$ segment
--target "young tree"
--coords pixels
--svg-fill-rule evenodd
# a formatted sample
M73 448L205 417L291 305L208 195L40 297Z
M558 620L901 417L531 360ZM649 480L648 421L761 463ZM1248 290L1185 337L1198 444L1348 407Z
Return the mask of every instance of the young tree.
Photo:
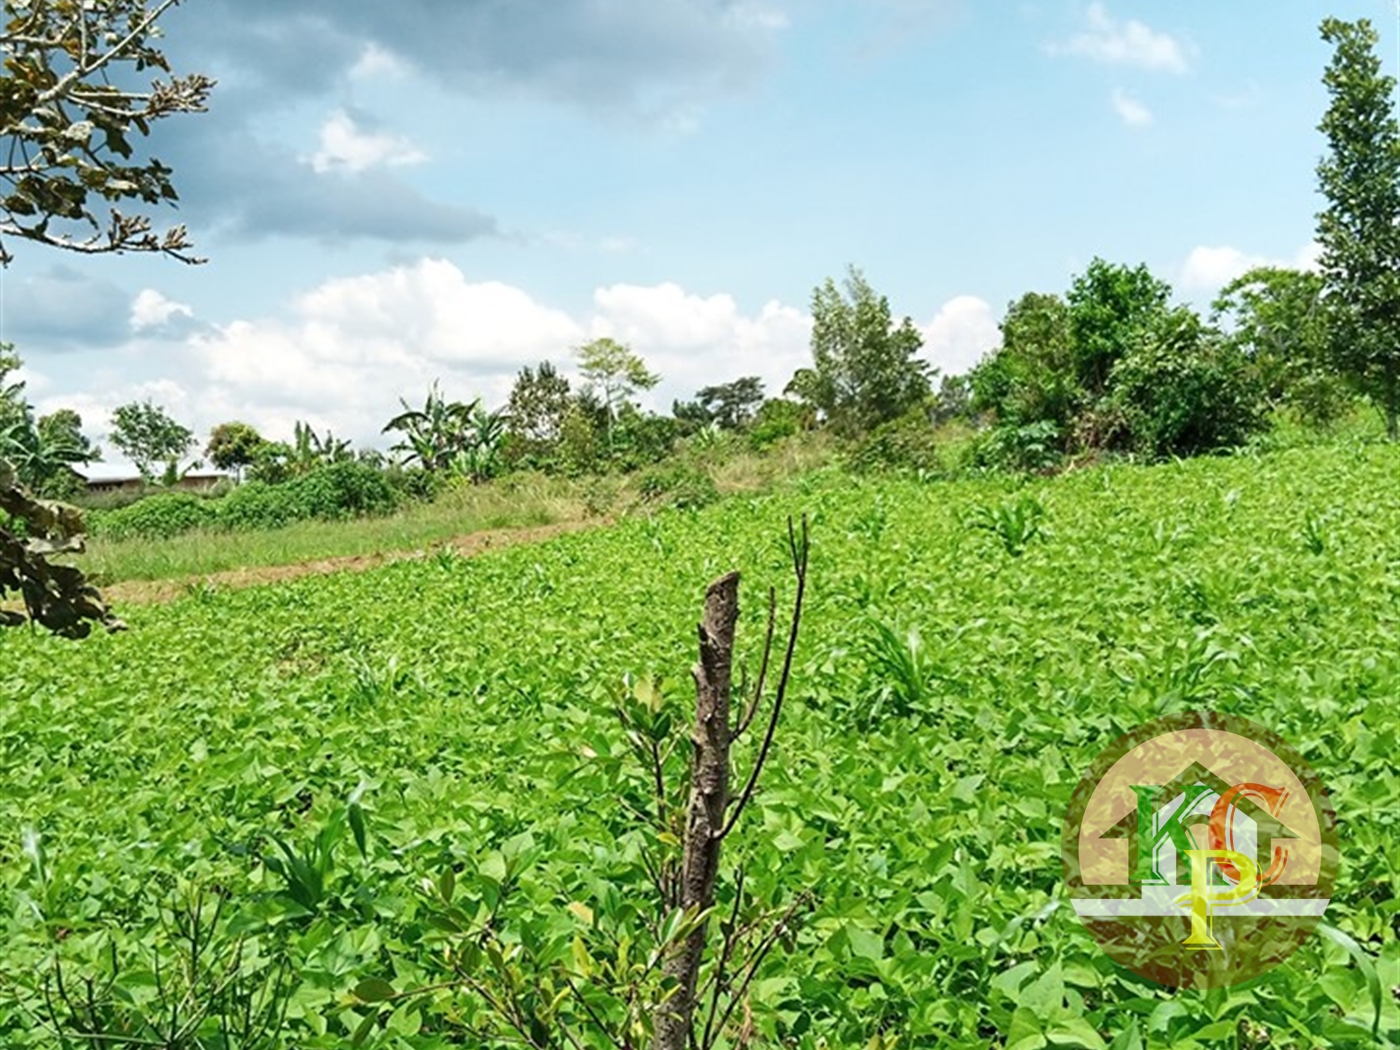
M176 422L160 407L147 400L140 403L134 402L122 405L113 411L112 444L136 465L142 477L149 483L154 478L153 465L165 462L167 475L175 473L173 468L194 444L194 434L190 429Z
M625 345L604 336L576 349L582 378L596 391L611 421L615 421L621 409L637 392L654 388L660 381L660 377L648 370L642 358Z
M1073 357L1069 308L1059 295L1030 292L1011 303L1001 324L1002 344L975 367L970 380L975 409L992 414L998 425L1021 427L1049 421L1060 435L1067 435L1080 394Z
M932 376L930 365L916 356L923 340L908 316L895 325L887 298L876 294L858 269L850 267L842 291L830 277L814 290L812 301L813 328L811 340L814 368L798 372L786 391L812 404L839 429L849 433L861 433L900 416L929 395Z
M153 81L147 90L134 86L144 70L171 71L157 43L157 21L180 0L106 0L81 4L70 0L28 0L23 4L7 4L0 46L5 56L4 90L0 92L0 183L0 264L10 261L9 240L20 239L85 253L138 251L163 253L190 263L190 245L183 225L157 236L147 216L122 214L115 205L128 199L152 206L177 200L170 169L154 158L133 161L133 134L148 135L152 122L176 113L202 111L214 81L198 74Z
M510 394L506 411L508 443L523 457L551 458L557 451L570 401L570 385L568 379L559 373L551 362L543 361L537 368L525 367L519 373Z
M447 470L457 453L468 448L473 414L479 407L479 399L468 402L448 401L434 381L422 409L412 409L401 399L405 411L389 421L381 432L396 430L405 435L405 440L391 447L391 451L405 452L409 460L417 460L426 471L433 472Z
M211 431L205 452L216 469L234 471L237 476L241 476L242 471L256 461L259 452L267 443L257 430L245 423L236 420L216 425Z
M1325 300L1325 280L1319 273L1274 267L1256 267L1229 283L1221 290L1212 306L1212 323L1227 330L1230 341L1248 358L1271 407L1291 406L1307 421L1325 426L1344 412L1348 397L1342 380L1332 367L1329 315Z
M50 498L69 498L80 489L81 480L72 469L74 464L87 463L99 457L97 451L81 432L81 418L72 409L63 409L36 422L28 414L0 428L0 456L8 460L15 469L19 482L41 497Z
M1339 370L1372 399L1384 417L1389 439L1400 440L1400 131L1393 108L1394 79L1381 73L1381 62L1375 51L1378 35L1367 19L1351 22L1328 17L1321 25L1321 37L1336 49L1323 78L1331 101L1319 127L1328 140L1328 152L1317 168L1319 187L1328 205L1318 216L1317 238L1322 247L1319 264L1327 285L1329 304L1335 305L1331 354Z

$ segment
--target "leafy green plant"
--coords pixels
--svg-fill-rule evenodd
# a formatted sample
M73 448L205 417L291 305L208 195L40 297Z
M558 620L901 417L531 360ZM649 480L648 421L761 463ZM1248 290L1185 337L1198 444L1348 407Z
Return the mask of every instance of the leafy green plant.
M637 489L645 500L681 510L698 509L719 500L719 492L712 478L700 470L680 464L655 469L642 476Z
M1032 495L1026 494L1013 501L1006 501L993 506L978 507L969 518L969 527L990 533L998 539L1008 554L1014 557L1020 557L1032 542L1044 536L1043 524L1046 516L1043 504Z

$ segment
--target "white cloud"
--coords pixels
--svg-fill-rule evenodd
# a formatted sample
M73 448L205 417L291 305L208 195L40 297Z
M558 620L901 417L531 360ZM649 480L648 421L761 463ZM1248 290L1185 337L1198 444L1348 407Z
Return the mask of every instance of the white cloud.
M1249 254L1230 246L1198 246L1191 251L1182 267L1179 283L1183 289L1190 291L1214 291L1252 269L1262 266L1282 264L1263 256Z
M343 110L337 110L329 116L320 129L320 149L312 155L309 162L314 171L321 174L338 169L358 173L379 166L395 167L421 163L429 159L428 155L418 150L405 138L381 132L365 131L359 128L352 117Z
M192 308L186 304L171 300L155 289L147 288L138 293L132 303L130 317L130 328L135 332L162 327L176 317L193 318Z
M928 324L922 327L925 355L943 375L957 375L967 372L987 353L1001 343L997 318L990 304L975 296L963 295L950 300Z
M633 346L664 379L652 402L657 409L669 406L671 399L691 397L700 387L749 375L761 377L770 396L779 394L796 369L807 363L811 321L801 310L770 300L755 317L744 316L731 296L722 293L706 297L689 294L673 282L653 286L615 285L599 289L594 295L595 311L589 327L592 336L610 336Z
M178 333L185 353L146 353L148 332L138 332L120 367L103 367L63 393L46 388L44 405L75 407L100 441L116 404L149 397L202 436L218 422L243 419L271 438L289 439L294 421L303 420L364 445L387 446L382 423L398 411L400 397L416 405L435 379L453 397L502 405L520 368L550 359L567 374L574 374L573 349L592 338L611 336L629 344L663 380L643 401L651 409L666 411L674 399L688 399L703 386L751 375L762 378L769 395L779 395L795 370L809 364L810 317L805 309L776 300L745 310L730 293L696 294L673 282L645 285L619 283L597 288L589 307L571 314L540 302L518 287L498 281L473 281L452 262L430 258L376 272L325 281L291 300L275 316L242 318ZM967 295L950 300L922 329L925 356L946 375L965 371L998 342L996 319L986 301ZM151 322L182 316L170 301L153 293L142 300L141 318Z
M351 68L348 74L354 79L365 80L381 77L402 77L409 71L405 61L395 53L372 41L365 46L359 58Z
M1123 91L1115 89L1111 97L1111 102L1114 110L1124 123L1132 127L1142 127L1151 124L1154 118L1152 112L1140 101Z
M1214 293L1222 287L1252 269L1266 266L1307 270L1315 269L1320 246L1314 241L1302 246L1291 258L1272 258L1267 256L1247 253L1232 246L1198 246L1189 253L1181 268L1177 283L1184 291Z
M1131 66L1147 70L1180 74L1190 69L1186 47L1171 35L1154 30L1144 23L1134 20L1120 21L1112 17L1103 3L1096 2L1089 5L1086 14L1087 28L1064 43L1051 44L1049 49L1052 54L1078 56L1106 64Z

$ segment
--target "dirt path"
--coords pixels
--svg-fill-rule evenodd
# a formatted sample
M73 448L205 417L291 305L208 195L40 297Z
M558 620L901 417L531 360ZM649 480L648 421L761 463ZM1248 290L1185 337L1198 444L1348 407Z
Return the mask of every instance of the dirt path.
M119 610L120 605L170 602L185 594L191 585L202 582L221 588L239 588L291 580L310 575L362 571L393 562L425 557L426 552L419 549L334 557L287 565L258 566L165 580L119 582L101 588L104 598ZM450 549L463 556L472 556L490 550L543 541L562 534L595 528L608 523L606 519L573 521L540 526L487 530L463 535L448 541L433 544L432 550Z

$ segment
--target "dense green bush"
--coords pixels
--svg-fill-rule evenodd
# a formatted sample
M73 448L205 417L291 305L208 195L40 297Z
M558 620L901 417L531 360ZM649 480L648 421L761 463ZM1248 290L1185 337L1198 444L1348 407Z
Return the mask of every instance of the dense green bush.
M716 502L719 498L719 493L714 481L708 474L683 464L675 464L650 470L640 479L639 492L646 501L678 509L697 509Z
M218 523L221 527L233 530L249 530L278 528L310 517L294 483L276 485L253 479L245 483L218 504Z
M921 408L900 418L881 425L853 446L848 461L851 467L859 472L906 471L922 477L936 477L947 471L937 429L931 423L925 410Z
M385 513L393 510L399 502L394 490L381 472L369 466L351 461L343 461L316 469L285 486L294 491L294 497L303 505L306 517L330 519Z
M116 539L133 537L164 538L197 528L223 529L237 531L278 528L308 519L334 519L390 512L400 503L400 498L385 475L371 466L350 460L321 467L278 486L254 479L238 487L221 499L208 499L186 493L160 493L118 510L90 513L91 534Z
M218 502L181 492L166 492L157 494L117 510L90 512L88 516L89 529L93 535L116 539L136 537L151 538L167 538L192 529L214 526L218 519Z
M1134 452L1154 458L1195 455L1241 445L1264 425L1261 391L1244 355L1232 345L1220 339L1186 308L1171 311L1139 339L1113 367L1111 401L1122 413Z
M980 469L1023 471L1044 470L1057 465L1064 458L1061 450L1062 440L1056 425L1047 419L1021 426L1004 424L986 431L974 444L969 452L969 466Z

